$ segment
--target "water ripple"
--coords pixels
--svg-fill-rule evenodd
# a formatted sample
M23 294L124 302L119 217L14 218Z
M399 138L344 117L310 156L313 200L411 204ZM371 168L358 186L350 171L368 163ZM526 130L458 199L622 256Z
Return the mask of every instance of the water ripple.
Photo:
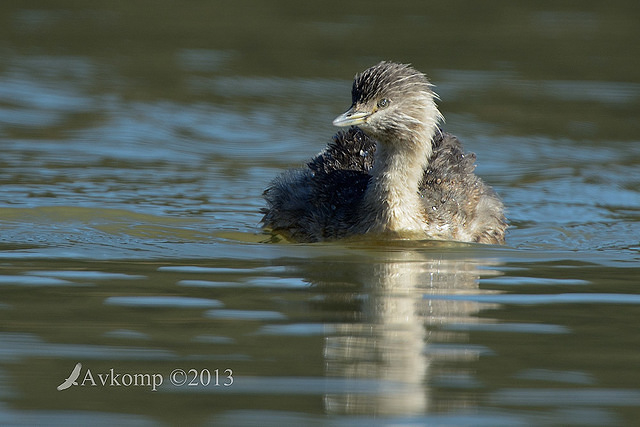
M126 306L133 307L159 307L182 308L201 308L222 307L223 305L221 301L210 299L189 297L169 296L112 296L105 299L104 303L108 305Z
M636 294L589 293L566 293L564 294L551 294L547 295L533 294L511 294L489 295L424 295L426 299L461 300L489 304L503 304L526 305L551 304L640 304L640 295Z

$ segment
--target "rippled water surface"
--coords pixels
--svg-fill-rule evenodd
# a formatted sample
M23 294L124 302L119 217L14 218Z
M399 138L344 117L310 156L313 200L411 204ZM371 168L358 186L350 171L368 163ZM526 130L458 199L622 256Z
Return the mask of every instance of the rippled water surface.
M633 425L640 415L640 195L640 25L640 8L632 1L611 5L587 1L572 9L553 2L411 2L238 2L220 5L209 2L7 2L0 4L0 425L369 425ZM436 242L359 242L304 245L266 243L259 226L262 190L279 171L301 164L320 150L335 132L330 121L349 106L351 76L383 58L412 63L435 82L447 131L456 134L478 158L477 172L502 195L511 225L505 247Z

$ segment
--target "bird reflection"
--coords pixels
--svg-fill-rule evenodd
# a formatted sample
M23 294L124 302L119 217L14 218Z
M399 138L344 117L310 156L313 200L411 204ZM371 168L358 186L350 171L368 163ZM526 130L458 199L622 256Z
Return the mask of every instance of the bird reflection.
M480 260L464 260L426 259L420 254L408 251L394 253L392 258L373 263L331 265L334 281L341 273L350 280L358 280L360 292L352 294L346 301L339 301L329 293L323 303L334 308L336 303L357 305L356 320L335 325L335 333L325 338L324 353L326 376L371 381L377 389L358 393L327 394L324 398L326 412L333 414L366 415L400 415L423 414L432 410L429 393L429 378L437 374L432 367L435 358L457 359L462 353L467 357L478 357L471 352L451 351L451 347L442 347L443 343L464 342L467 338L465 333L442 330L442 326L450 322L469 323L477 322L478 304L473 302L441 299L429 299L429 295L460 293L477 290ZM319 280L317 286L330 285ZM431 351L438 345L441 351Z

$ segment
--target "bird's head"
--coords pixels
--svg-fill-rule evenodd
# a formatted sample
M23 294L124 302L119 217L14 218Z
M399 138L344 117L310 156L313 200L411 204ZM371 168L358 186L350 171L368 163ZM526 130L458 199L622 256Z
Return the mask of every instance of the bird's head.
M354 80L352 90L352 104L349 110L335 119L332 123L337 126L357 126L370 136L385 144L396 144L402 141L415 141L432 137L439 122L443 119L435 103L437 96L432 90L432 86L425 75L408 65L383 61L357 75Z

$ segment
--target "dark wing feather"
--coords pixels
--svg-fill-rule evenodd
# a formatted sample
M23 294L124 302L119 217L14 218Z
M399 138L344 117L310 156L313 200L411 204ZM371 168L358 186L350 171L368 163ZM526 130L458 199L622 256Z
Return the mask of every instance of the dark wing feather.
M357 210L370 178L368 171L372 168L375 149L375 141L368 137L359 128L353 127L336 134L326 148L308 163L307 167L286 172L274 180L264 193L269 208L263 210L264 216L262 220L265 227L290 239L298 241L314 241L342 237L346 229L353 225L356 220Z
M328 174L334 171L341 170L350 170L354 171L367 172L371 169L376 148L376 144L374 140L369 137L360 129L356 127L352 127L345 131L338 132L334 137L332 141L328 144L327 148L308 163L308 167L317 174Z

